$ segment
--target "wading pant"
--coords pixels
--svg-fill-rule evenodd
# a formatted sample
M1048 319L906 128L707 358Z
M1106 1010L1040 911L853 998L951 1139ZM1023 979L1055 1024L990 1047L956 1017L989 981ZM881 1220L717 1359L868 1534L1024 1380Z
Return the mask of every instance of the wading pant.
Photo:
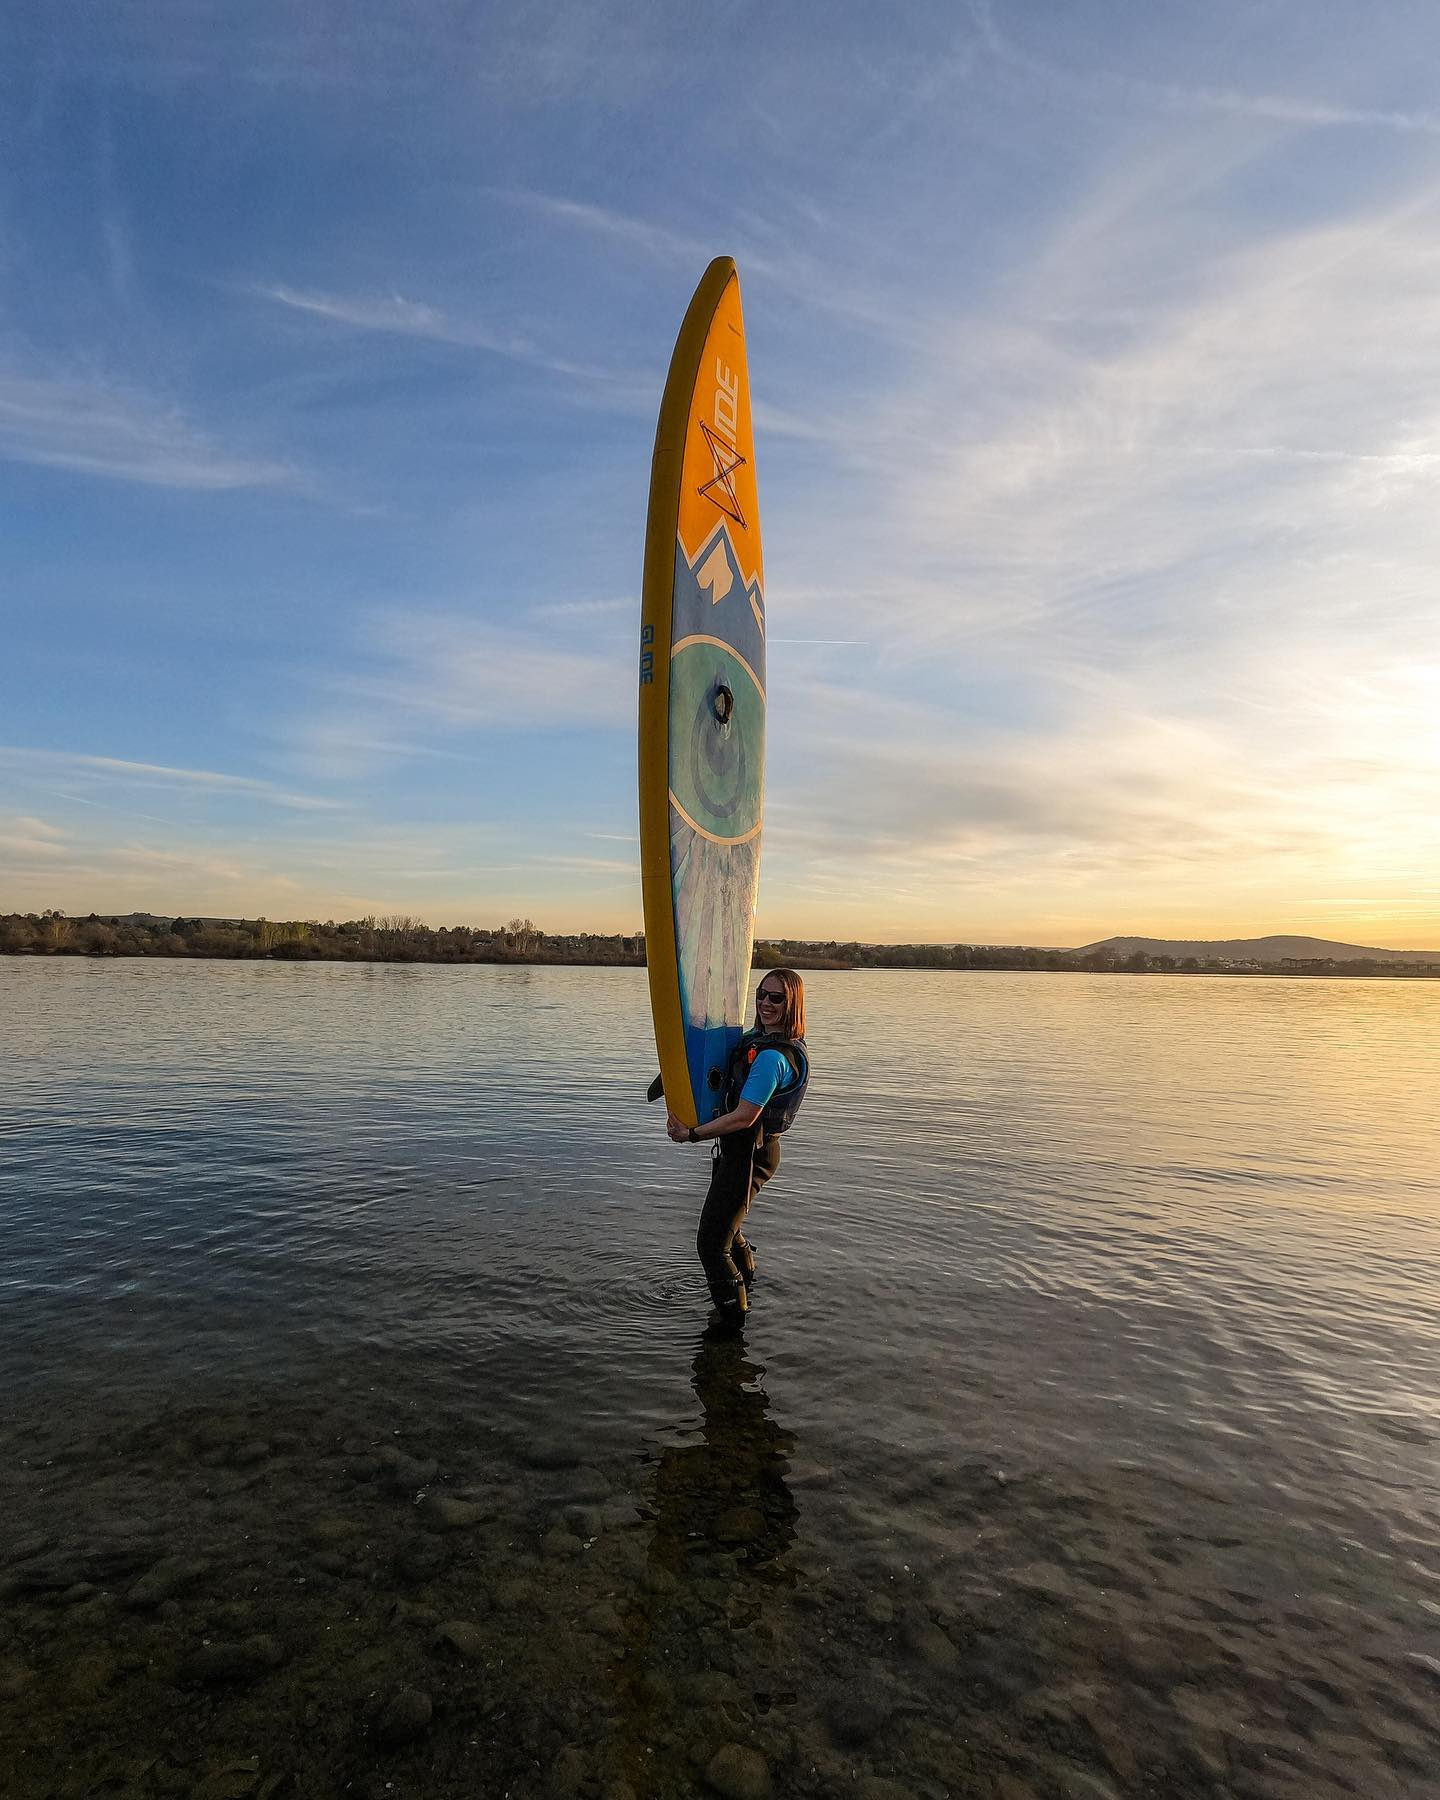
M752 1201L763 1185L776 1173L780 1163L780 1143L777 1136L760 1143L760 1130L730 1133L719 1139L697 1233L697 1249L715 1307L722 1309L745 1306L740 1284L741 1265L753 1270L753 1259L740 1230Z

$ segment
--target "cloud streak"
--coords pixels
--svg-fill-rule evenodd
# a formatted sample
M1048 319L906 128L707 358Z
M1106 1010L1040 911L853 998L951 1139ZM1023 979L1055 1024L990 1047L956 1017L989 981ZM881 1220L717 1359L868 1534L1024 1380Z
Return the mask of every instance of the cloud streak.
M1224 87L1156 81L1104 67L1065 67L1025 51L996 25L992 0L970 0L970 9L980 40L996 61L1061 89L1104 101L1122 93L1148 105L1171 110L1225 115L1278 124L1317 128L1376 130L1407 135L1440 135L1440 115L1430 112L1358 106L1302 96L1247 91Z
M87 776L98 782L130 787L167 787L184 792L202 792L248 799L289 810L304 811L332 811L339 803L332 800L290 792L269 781L200 769L187 769L94 755L0 744L0 764L9 763L21 770Z
M375 297L334 295L295 289L283 284L255 285L249 291L263 301L358 331L399 336L502 357L549 372L620 388L637 386L634 376L550 355L523 336L500 333L473 322L457 322L430 305L394 294Z
M13 462L172 489L217 492L241 489L294 487L299 484L296 470L283 461L245 455L226 449L188 420L182 412L136 389L70 375L52 376L0 364L0 457Z

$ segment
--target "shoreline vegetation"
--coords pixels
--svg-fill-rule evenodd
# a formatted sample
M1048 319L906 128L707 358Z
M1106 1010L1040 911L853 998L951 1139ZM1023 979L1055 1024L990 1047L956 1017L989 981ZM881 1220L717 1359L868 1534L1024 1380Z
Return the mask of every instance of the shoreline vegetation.
M171 917L145 914L72 916L51 908L39 913L0 913L0 954L243 960L645 966L644 934L547 934L527 918L492 927L432 927L408 915L368 916L344 923ZM1440 978L1440 963L1374 958L1285 958L1279 963L1114 950L1103 945L1074 950L1011 946L904 944L756 939L751 967L847 970L872 969L1028 970L1127 974L1178 973Z

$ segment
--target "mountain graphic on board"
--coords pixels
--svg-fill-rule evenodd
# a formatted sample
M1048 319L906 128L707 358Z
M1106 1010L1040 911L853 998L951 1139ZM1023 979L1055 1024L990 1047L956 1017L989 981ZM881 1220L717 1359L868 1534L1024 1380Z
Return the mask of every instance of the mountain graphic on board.
M677 644L693 636L724 639L749 667L763 696L764 676L764 622L763 599L759 583L742 570L723 520L705 541L692 564L682 544L677 540L672 606L672 631Z
M758 582L742 570L728 530L721 522L706 540L692 564L684 552L683 545L677 545L677 577L682 569L714 605L733 594L748 601L759 625L763 620L763 596Z

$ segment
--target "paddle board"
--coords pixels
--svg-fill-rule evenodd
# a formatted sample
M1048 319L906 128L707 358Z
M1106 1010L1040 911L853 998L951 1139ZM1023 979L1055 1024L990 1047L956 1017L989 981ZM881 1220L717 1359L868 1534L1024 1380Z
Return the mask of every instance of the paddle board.
M639 677L639 803L643 909L652 1012L664 1094L671 1110L687 1125L706 1122L722 1110L724 1069L743 1027L760 861L766 712L763 575L747 360L738 276L732 258L720 257L708 267L684 316L663 393L654 450L645 553Z

